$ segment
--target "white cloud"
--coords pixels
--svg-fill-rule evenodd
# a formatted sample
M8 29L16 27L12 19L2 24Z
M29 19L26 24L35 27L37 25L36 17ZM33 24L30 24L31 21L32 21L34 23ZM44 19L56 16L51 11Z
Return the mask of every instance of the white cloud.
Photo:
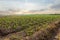
M12 0L10 0L6 1L8 0L2 1L0 0L0 10L6 10L11 9L15 11L16 10L20 10L18 9L23 10L25 10L20 12L21 13L22 12L26 12L30 10L38 10L38 13L40 11L41 13L40 9L41 10L43 11L41 12L54 12L52 11L57 12L55 11L59 12L55 9L59 9L60 11L60 0L53 0L54 2L55 3L50 3L48 0L46 4L46 2L42 2L39 0L41 2L39 3L38 4L38 0L36 4L36 0L33 2L26 2L28 3L22 2L25 0L21 1L23 0L14 0L16 1ZM47 0L45 0L45 1L46 1ZM49 2L49 3L48 4L48 2Z
M25 3L24 5L24 9L29 10L35 9L36 5L33 3Z
M24 5L24 3L23 2L15 1L9 1L11 2L5 1L0 1L0 11L3 10L1 11L5 10L14 9L12 10L19 9L23 9Z

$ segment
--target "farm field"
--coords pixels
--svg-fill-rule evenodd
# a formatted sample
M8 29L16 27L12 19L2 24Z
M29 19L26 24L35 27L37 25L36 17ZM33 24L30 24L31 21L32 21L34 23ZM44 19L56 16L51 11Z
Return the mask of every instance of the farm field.
M22 15L18 16L20 15L16 16L18 15L10 16L4 16L0 17L0 39L3 40L60 40L60 36L56 38L55 37L59 35L60 35L60 15L58 15L54 14L56 15L49 14L51 15L45 14L46 15L42 14L44 15L40 14L42 15L35 14L37 15Z

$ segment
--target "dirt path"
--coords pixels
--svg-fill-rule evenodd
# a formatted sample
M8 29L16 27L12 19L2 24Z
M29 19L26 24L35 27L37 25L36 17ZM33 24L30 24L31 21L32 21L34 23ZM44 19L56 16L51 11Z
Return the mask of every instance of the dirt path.
M49 25L46 29L43 29L35 33L30 37L25 37L27 38L22 40L60 40L59 37L60 33L60 22L55 22L57 23L53 23ZM57 37L59 38L55 38L56 37Z
M55 29L57 31L54 33L52 33L56 35L52 35L52 36L51 40L60 40L60 21L56 26L58 27Z
M55 37L56 38L52 40L60 40L60 27L57 34Z

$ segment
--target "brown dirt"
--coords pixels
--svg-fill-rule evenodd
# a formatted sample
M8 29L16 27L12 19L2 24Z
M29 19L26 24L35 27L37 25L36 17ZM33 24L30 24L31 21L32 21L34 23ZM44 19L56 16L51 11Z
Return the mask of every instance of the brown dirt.
M24 40L60 40L60 21L55 21L57 22L54 22L48 25L49 26L45 29L42 29L36 32L31 36L26 36L26 33L24 32L17 32L9 34L5 36L0 36L0 40L21 40L19 39Z

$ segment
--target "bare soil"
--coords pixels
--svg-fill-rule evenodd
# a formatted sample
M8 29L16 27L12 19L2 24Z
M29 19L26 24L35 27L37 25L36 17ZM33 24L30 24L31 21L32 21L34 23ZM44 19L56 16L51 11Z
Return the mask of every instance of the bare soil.
M3 34L4 33L0 31L1 35L0 33L0 40L60 40L60 21L55 21L57 22L50 23L46 29L42 29L36 32L31 36L26 36L25 32L20 32L18 31L9 33ZM22 36L21 37L21 35L22 35Z

